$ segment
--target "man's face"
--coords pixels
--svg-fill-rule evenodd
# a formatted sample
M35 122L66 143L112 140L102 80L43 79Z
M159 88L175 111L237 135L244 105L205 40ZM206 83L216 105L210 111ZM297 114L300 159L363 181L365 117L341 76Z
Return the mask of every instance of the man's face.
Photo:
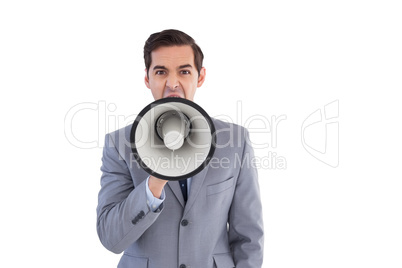
M155 100L167 97L181 97L193 101L196 89L202 85L205 79L205 67L202 68L199 76L194 61L194 54L192 48L187 45L183 46L160 47L151 52L152 62L149 70L146 70L145 79L145 84L151 91Z

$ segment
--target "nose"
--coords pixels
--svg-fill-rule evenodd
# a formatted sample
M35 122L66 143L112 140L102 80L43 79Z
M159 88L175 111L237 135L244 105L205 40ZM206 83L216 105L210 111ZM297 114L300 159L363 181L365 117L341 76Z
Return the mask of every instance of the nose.
M178 77L174 74L170 74L167 79L166 86L172 90L174 90L179 87L179 81Z

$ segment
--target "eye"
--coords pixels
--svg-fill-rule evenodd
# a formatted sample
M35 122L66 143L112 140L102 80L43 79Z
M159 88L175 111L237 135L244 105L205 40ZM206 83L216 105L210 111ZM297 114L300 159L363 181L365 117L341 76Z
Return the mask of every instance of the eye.
M154 73L157 75L162 75L166 74L166 72L162 70L159 70Z
M190 74L190 71L186 70L182 70L181 73L182 74L186 75Z

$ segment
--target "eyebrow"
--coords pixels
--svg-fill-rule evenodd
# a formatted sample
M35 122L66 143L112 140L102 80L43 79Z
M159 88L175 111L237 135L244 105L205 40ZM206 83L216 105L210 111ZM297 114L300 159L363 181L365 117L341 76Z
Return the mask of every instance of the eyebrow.
M159 69L166 70L168 69L164 66L160 65L157 65L153 67L153 70ZM178 69L191 68L192 68L192 65L190 64L186 64L184 65L180 65Z
M160 69L167 70L167 68L165 66L157 65L153 67L153 70Z
M192 68L192 65L188 64L183 65L179 66L179 69L188 68Z

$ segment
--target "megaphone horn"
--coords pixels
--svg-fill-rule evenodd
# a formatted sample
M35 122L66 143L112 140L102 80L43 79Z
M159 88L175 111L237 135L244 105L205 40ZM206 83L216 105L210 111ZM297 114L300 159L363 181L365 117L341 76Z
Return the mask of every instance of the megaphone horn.
M145 107L139 114L133 124L130 135L131 146L134 157L141 167L149 174L161 179L170 180L181 180L194 176L207 166L215 151L216 142L215 127L209 115L198 105L191 101L181 98L164 98L155 101Z

